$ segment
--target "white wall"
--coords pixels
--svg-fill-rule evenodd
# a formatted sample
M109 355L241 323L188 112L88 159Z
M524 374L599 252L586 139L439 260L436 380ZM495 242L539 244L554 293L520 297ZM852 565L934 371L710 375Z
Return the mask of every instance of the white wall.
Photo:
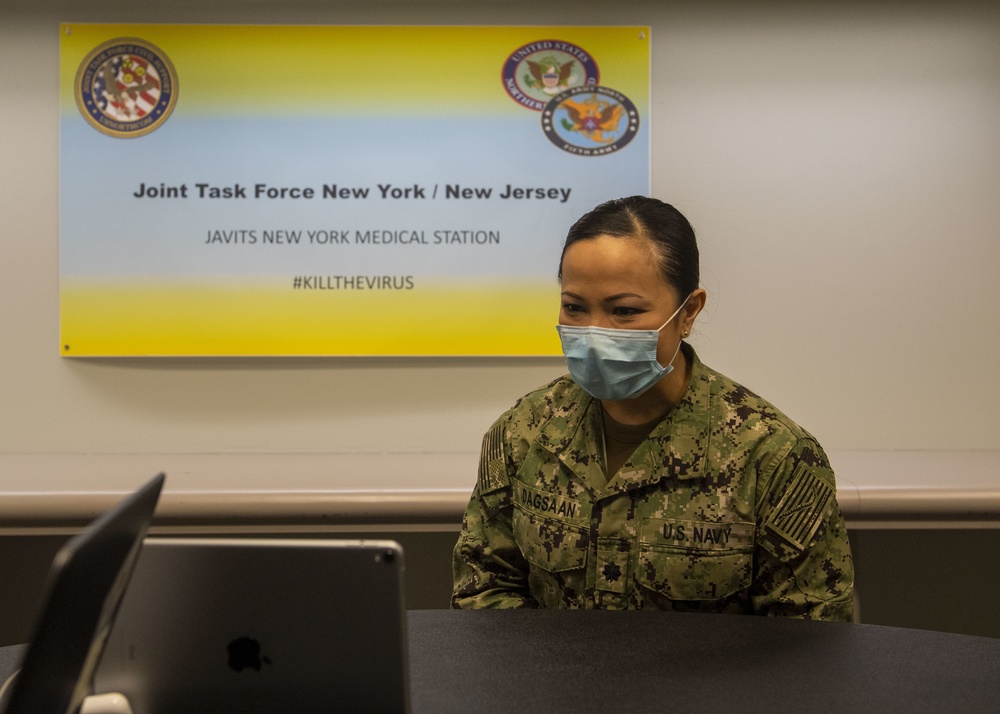
M0 488L9 491L19 478L3 457L141 454L159 455L400 453L425 455L476 452L483 431L513 399L563 370L558 359L227 359L71 360L58 356L58 197L57 58L59 21L467 24L650 24L653 28L653 192L684 210L698 232L709 306L691 340L705 361L770 399L834 450L1000 449L1000 240L1000 6L994 3L664 2L611 4L600 2L283 2L279 0L136 3L4 0L0 12ZM364 487L365 473L331 473L329 487ZM448 476L471 487L475 474ZM77 476L83 488L92 474L83 466Z

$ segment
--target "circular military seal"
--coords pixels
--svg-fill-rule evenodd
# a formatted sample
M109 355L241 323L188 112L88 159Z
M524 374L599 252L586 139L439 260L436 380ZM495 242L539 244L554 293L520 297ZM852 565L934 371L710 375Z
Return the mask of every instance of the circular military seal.
M567 152L584 156L598 156L613 153L625 147L635 136L638 131L640 122L639 113L632 101L616 90L601 86L584 86L570 89L557 95L547 104L542 113L542 129L552 143Z
M503 84L510 97L525 107L541 112L552 97L572 87L597 85L599 81L599 69L593 57L577 45L559 40L539 40L525 45L514 51L505 61L502 71Z
M177 97L177 77L175 69L166 54L152 43L137 38L117 38L95 48L81 63L75 79L75 90L77 106L84 117L98 131L117 138L130 138L142 136L155 130L165 122L175 106Z

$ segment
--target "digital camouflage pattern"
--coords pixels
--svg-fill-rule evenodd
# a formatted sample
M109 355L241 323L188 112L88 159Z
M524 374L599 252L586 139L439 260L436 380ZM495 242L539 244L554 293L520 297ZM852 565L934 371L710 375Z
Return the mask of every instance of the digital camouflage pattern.
M463 530L454 551L454 608L505 608L538 607L633 609L647 608L792 616L816 619L851 620L853 607L853 564L845 525L836 501L834 475L818 442L769 403L702 363L688 345L683 346L692 366L691 383L680 401L609 481L603 472L600 403L565 376L524 397L500 417L484 438L478 481L463 520Z

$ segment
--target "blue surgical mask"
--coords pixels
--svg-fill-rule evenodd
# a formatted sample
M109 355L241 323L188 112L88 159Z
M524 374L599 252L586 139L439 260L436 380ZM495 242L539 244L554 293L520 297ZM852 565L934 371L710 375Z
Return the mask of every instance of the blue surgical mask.
M688 301L690 294L665 323L655 330L640 330L605 328L592 326L576 326L556 325L572 379L594 397L603 400L617 400L638 397L673 370L672 363L680 349L680 343L669 363L662 367L657 360L658 333L674 319Z

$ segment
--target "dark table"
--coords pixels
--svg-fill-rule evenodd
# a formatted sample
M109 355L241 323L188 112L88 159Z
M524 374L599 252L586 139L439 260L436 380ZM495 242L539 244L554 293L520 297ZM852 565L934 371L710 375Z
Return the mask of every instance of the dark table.
M409 612L411 695L414 712L516 712L698 712L995 712L1000 712L1000 639L877 626L726 615L651 612L563 611L486 611L458 612L428 610Z
M887 627L738 616L649 612L563 611L472 611L425 610L408 612L412 712L504 714L580 712L796 712L1000 712L1000 639ZM16 667L24 646L0 648L0 681Z

